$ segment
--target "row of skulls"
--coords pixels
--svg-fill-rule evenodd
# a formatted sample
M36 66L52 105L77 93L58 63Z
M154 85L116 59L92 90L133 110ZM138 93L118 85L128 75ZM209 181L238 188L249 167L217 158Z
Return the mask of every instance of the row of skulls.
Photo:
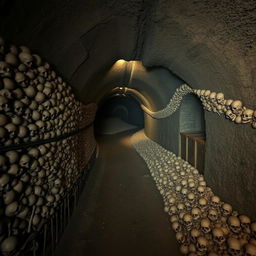
M22 241L24 241L29 234L33 232L37 232L43 223L51 218L56 212L59 206L63 204L63 199L71 189L73 189L90 158L95 147L95 142L91 134L93 131L93 126L75 135L65 139L27 148L24 148L5 152L0 154L0 202L1 206L0 215L0 255L8 255L20 247Z
M79 129L84 116L85 106L76 100L70 86L57 74L47 62L43 61L39 55L33 54L29 48L24 46L18 47L12 44L8 44L0 37L0 145L6 146L45 139L53 138L73 131Z
M256 126L256 110L251 109L247 108L243 105L242 101L238 100L225 99L223 93L212 92L209 90L192 89L192 88L185 84L184 84L177 88L166 107L161 110L154 112L149 111L145 106L142 106L143 110L149 115L157 119L165 118L173 114L179 107L182 102L183 97L187 95L192 93L198 96L201 101L203 106L205 110L219 114L219 115L224 114L226 118L236 123L241 124L245 124L250 123L254 129Z
M203 105L204 109L208 111L212 111L219 114L224 114L226 118L236 123L241 124L245 124L250 123L254 129L255 127L256 129L256 110L251 109L247 108L243 105L242 101L238 100L226 99L224 98L224 94L220 92L221 93L212 92L209 90L203 90L198 89L194 90L194 92L200 99Z
M173 114L179 107L181 103L184 96L188 94L193 93L193 89L187 85L185 83L178 88L176 90L174 94L165 108L159 111L151 113L152 112L148 112L148 114L154 118L158 119L167 117ZM143 108L145 112L147 112L147 108Z
M256 222L252 222L248 216L244 215L239 215L238 212L234 211L231 205L222 201L218 196L214 195L212 191L207 185L202 175L199 174L198 170L182 159L171 152L166 150L156 143L152 141L143 134L139 133L132 136L132 144L140 155L145 161L160 193L163 197L165 210L170 216L171 225L176 234L176 238L180 245L180 250L182 254L191 256L202 255L220 256L225 255L240 256L244 255L249 256L256 256Z

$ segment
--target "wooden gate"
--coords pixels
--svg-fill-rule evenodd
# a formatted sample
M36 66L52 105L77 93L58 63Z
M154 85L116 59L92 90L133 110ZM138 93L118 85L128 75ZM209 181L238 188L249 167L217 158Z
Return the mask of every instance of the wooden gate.
M180 157L187 161L193 166L198 169L201 174L205 173L204 172L205 152L206 145L205 134L201 132L183 132L185 133L180 133Z

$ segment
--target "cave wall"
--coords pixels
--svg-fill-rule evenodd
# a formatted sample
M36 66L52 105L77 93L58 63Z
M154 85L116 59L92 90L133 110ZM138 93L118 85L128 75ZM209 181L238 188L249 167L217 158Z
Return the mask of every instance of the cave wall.
M256 96L255 92L256 48L256 35L255 0L213 1L206 0L200 1L195 0L187 1L176 0L142 1L138 0L128 1L89 1L85 2L81 0L71 1L42 1L40 10L32 0L25 3L19 1L13 1L13 5L8 14L1 17L1 31L8 39L28 45L46 57L63 72L72 83L76 90L78 96L85 102L91 102L96 95L95 91L107 90L117 86L109 83L106 87L102 87L102 77L106 77L111 66L120 58L129 60L140 59L145 67L154 67L161 66L170 70L193 88L207 89L218 92L223 92L226 98L241 99L248 108L255 109ZM205 113L206 122L207 150L205 177L210 187L225 200L231 203L242 212L255 217L254 206L256 195L253 184L256 166L255 155L255 131L250 126L236 125L212 113ZM145 117L147 135L176 152L176 147L171 143L175 138L169 140L168 130L174 128L177 119L156 121L149 117ZM172 93L172 88L169 88L165 99L161 101L157 96L152 104L152 108L161 108ZM140 89L143 93L152 90L147 88L148 84L141 84ZM163 87L157 87L154 92L161 92Z
M161 0L152 13L152 21L148 27L148 32L145 39L144 48L142 59L144 65L149 66L161 65L171 70L193 88L207 89L217 92L223 92L226 98L242 100L246 107L255 109L256 96L255 89L256 22L255 13L255 1L188 1L167 1ZM225 200L231 203L237 209L255 218L255 212L253 208L256 196L253 183L255 176L256 164L255 155L256 151L255 144L255 131L250 126L234 124L213 113L205 113L207 142L206 155L205 178L211 188Z

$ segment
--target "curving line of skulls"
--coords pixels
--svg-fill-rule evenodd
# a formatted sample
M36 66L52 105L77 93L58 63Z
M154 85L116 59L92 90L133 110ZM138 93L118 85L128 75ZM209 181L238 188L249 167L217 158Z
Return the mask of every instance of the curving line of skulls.
M152 141L143 134L139 133L132 136L132 143L136 150L145 161L160 193L164 201L164 209L170 216L171 227L176 233L176 238L180 246L180 252L185 255L194 256L200 255L221 256L226 256L230 255L235 256L256 256L256 222L252 222L248 216L238 214L238 212L234 211L231 205L222 201L218 196L214 195L212 191L207 185L202 175L199 174L198 170L193 167L187 162L178 157L173 153L166 150L156 143Z
M145 112L152 117L158 119L165 118L173 114L179 107L181 103L184 96L190 93L193 93L193 89L188 86L189 85L184 84L177 88L174 94L171 98L169 102L165 108L161 110L154 112L153 112L148 109L143 105L141 105L141 106L144 111Z
M91 127L90 133L86 130L79 134L66 139L45 144L39 146L10 151L0 155L0 202L1 206L0 217L0 255L9 255L14 252L19 248L30 233L38 231L41 225L55 213L69 189L73 188L81 173L88 161L95 147L95 141L89 138L94 129ZM83 159L86 158L87 162Z
M204 109L218 114L224 114L226 118L236 123L240 124L244 124L251 123L252 127L256 129L256 110L249 109L244 106L243 105L242 101L238 100L225 99L223 93L218 93L207 90L194 89L194 90L187 85L184 84L177 88L173 96L165 108L161 110L154 112L149 110L144 106L142 106L143 110L149 115L154 118L158 119L165 118L169 116L175 112L179 107L181 103L184 96L190 93L193 93L197 95L201 101Z
M12 44L8 44L0 37L0 146L5 146L52 138L64 134L69 133L79 128L79 123L83 118L82 104L76 100L70 86L59 76L56 73L47 62L43 61L39 55L32 53L30 49L24 46L18 47Z
M241 123L245 124L250 123L254 129L255 127L256 129L256 110L249 109L244 106L243 105L242 101L238 100L227 99L227 101L224 97L224 94L222 93L211 92L210 90L194 90L194 92L200 99L203 105L205 110L214 112L219 114L224 114L226 118L236 123L241 124Z

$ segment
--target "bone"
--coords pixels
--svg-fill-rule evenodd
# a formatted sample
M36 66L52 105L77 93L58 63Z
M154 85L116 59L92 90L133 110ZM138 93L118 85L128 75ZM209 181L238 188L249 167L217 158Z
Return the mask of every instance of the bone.
M157 187L164 200L164 209L166 213L170 215L171 226L176 234L176 238L181 245L180 250L184 255L188 255L188 251L196 255L224 255L228 253L231 255L246 255L249 251L253 253L255 248L255 244L251 246L250 241L256 238L256 222L251 222L250 218L235 211L231 205L222 201L220 197L214 194L197 170L188 163L173 153L168 151L149 139L143 133L138 133L132 136L131 141L134 147L147 164L150 173L155 181ZM234 254L236 249L239 254ZM189 247L190 243L195 246ZM191 252L188 248L191 248Z

